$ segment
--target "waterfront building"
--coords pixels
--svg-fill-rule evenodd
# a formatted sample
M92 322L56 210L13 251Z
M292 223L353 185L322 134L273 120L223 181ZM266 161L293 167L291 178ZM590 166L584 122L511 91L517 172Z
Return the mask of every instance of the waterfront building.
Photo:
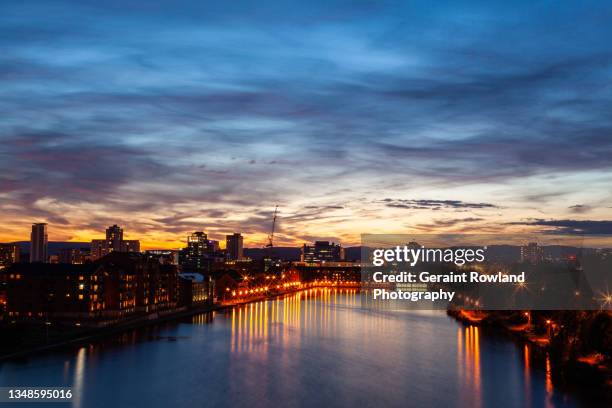
M88 265L47 264L42 265L22 264L15 264L2 271L2 278L6 286L6 311L9 317L15 320L47 320L53 318L78 318L101 309L103 301L97 290L93 290L92 284L102 277L96 273L97 266L92 264Z
M226 244L227 260L243 260L243 236L239 233L234 233L234 234L226 236Z
M179 292L181 297L180 301L181 305L189 307L206 304L213 304L213 298L214 282L211 278L198 273L181 273L179 276L179 282L180 288Z
M316 241L313 246L304 244L302 248L301 259L302 262L310 263L331 262L338 262L344 260L344 249L338 244L334 244L333 242L323 241Z
M0 280L3 284L6 300L6 311L9 317L15 320L32 320L36 321L65 320L95 324L141 315L162 310L173 310L180 306L179 302L180 298L177 267L173 265L163 265L140 254L113 251L112 253L97 261L84 264L14 264L0 272Z
M244 274L232 269L223 270L215 271L214 278L215 285L214 286L216 300L228 300L232 298L231 294L240 288L247 289L249 285L248 279L249 275Z
M30 263L38 262L42 262L44 263L48 261L48 246L47 223L36 223L32 225L30 245Z

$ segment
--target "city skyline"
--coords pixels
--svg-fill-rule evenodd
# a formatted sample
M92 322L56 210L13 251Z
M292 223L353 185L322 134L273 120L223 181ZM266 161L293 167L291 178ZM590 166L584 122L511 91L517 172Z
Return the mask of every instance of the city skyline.
M0 109L5 119L0 124L0 242L25 241L32 223L46 222L54 241L92 241L109 225L120 224L129 232L126 239L140 239L143 248L178 248L192 231L203 230L216 240L237 231L244 234L246 246L264 246L270 230L275 204L280 206L275 242L281 247L319 240L341 241L345 246L358 245L360 233L473 233L542 232L599 236L612 233L612 122L609 80L612 59L608 43L612 30L605 16L612 8L557 3L552 7L526 2L505 5L477 2L470 5L370 3L314 2L309 3L212 5L193 1L147 4L37 1L24 5L0 4L3 61L0 65Z
M48 239L47 223L32 223L30 241L19 240L8 242L0 242L0 245L18 248L25 243L31 248L28 254L32 263L32 255L38 263L42 259L49 259L48 244L54 243L74 249L70 244L81 245L81 250L88 246L90 259L98 259L112 252L141 253L152 251L177 251L189 247L190 243L197 242L205 246L210 245L227 253L229 261L243 259L243 249L292 248L304 251L312 251L319 245L323 245L326 252L339 250L343 258L344 248L387 246L402 236L408 237L409 243L426 246L438 245L445 246L479 245L531 247L540 245L556 247L602 249L612 250L612 234L599 234L589 235L573 233L554 233L546 232L540 233L484 234L443 233L435 234L430 233L402 234L363 234L360 241L356 244L340 242L336 239L323 240L317 239L310 242L302 242L298 245L273 245L269 235L265 245L244 246L245 237L240 231L220 237L209 235L202 229L189 232L176 247L142 247L139 239L124 239L124 230L120 225L114 224L105 229L106 238L95 237L89 241L63 241ZM45 255L33 255L44 252Z

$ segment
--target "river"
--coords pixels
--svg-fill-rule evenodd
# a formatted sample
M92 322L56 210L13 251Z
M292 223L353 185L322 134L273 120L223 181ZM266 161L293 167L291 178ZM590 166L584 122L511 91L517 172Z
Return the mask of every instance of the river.
M72 386L74 407L240 407L244 406L323 407L568 407L587 406L584 401L566 393L553 384L550 362L546 359L537 362L530 348L483 331L477 327L465 327L439 311L376 312L362 308L358 291L319 289L297 293L284 298L248 304L218 312L199 315L179 322L136 330L87 345L35 356L24 361L7 362L0 364L0 385L5 386Z

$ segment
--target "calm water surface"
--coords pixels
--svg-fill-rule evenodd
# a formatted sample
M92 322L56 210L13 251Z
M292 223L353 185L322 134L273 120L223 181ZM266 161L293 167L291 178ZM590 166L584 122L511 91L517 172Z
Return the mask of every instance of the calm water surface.
M358 291L315 290L292 295L286 298L250 304L226 311L196 316L185 321L154 328L141 329L87 346L0 365L0 386L71 386L75 396L72 407L191 407L228 406L378 407L382 406L421 407L572 407L586 405L557 389L553 384L549 362L544 359L541 364L533 364L532 350L502 338L483 333L478 327L464 327L440 312L375 312L362 309Z

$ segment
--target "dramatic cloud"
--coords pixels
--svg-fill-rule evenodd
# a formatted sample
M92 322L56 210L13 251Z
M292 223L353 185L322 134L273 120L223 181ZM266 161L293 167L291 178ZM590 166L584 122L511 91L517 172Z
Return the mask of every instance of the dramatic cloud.
M523 225L534 226L553 227L541 231L545 232L554 232L559 234L580 235L612 235L612 221L607 220L603 221L583 220L547 220L540 219L532 221L520 222L511 223L514 225Z
M439 229L445 229L471 223L476 223L484 220L483 218L471 217L466 218L458 219L448 219L436 220L432 223L424 224L419 225L418 227L427 231Z
M451 209L472 209L495 208L498 206L488 203L477 203L465 202L458 200L423 200L395 199L387 198L382 200L386 206L394 208L419 209L434 210L438 210L446 208Z
M388 232L408 224L451 229L458 210L485 221L481 224L504 226L506 221L587 213L591 219L610 219L606 205L612 198L612 89L608 86L612 69L610 4L583 7L568 3L551 5L529 2L460 4L452 1L371 2L367 1L212 2L189 0L148 2L39 0L0 3L0 241L26 238L30 221L49 221L52 239L86 240L101 233L106 224L119 223L148 246L177 246L190 230L203 229L218 237L232 231L248 232L248 243L264 244L275 205L279 205L279 242L294 244L313 237L333 237L355 245L361 232ZM443 199L399 199L383 197L434 197Z
M572 213L581 214L591 211L592 209L590 206L581 204L577 204L577 205L570 206L569 208Z

